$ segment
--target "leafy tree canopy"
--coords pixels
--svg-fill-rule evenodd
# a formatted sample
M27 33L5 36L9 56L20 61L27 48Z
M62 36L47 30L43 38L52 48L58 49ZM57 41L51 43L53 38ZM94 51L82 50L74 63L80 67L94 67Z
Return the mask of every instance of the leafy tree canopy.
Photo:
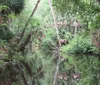
M74 13L78 13L76 12L80 13L84 12L91 13L99 13L100 11L100 6L98 5L99 3L95 0L53 0L53 4L56 8L58 12L66 13L66 11L73 12Z

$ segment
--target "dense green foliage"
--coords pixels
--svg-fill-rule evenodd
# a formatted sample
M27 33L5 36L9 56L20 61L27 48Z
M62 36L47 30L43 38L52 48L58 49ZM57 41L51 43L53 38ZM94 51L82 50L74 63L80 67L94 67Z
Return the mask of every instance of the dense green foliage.
M91 85L96 85L94 84L99 85L100 84L99 79L99 74L98 76L100 68L99 67L100 63L97 57L96 56L86 55L88 56L84 55L70 55L66 56L66 55L64 56L68 58L68 62L64 63L65 67L65 68L67 71L67 72L72 74L75 73L79 73L81 75L79 80L78 81L76 80L72 80L74 79L69 77L69 79L68 84L64 84L66 85L70 84L75 85L84 85L82 84ZM69 75L70 77L70 74Z
M13 37L13 35L9 29L8 31L8 27L5 25L1 25L0 28L0 39L7 40L7 41Z
M75 54L79 53L78 54L84 53L93 54L91 53L98 54L98 50L97 49L93 44L91 39L88 35L88 37L81 36L77 36L76 38L69 42L71 43L67 45L62 47L62 50L67 53L77 53Z
M33 0L0 0L0 85L56 85L52 83L54 82L55 80L57 85L100 85L100 60L98 55L100 54L100 20L100 1L98 0L52 0L52 5L54 9L54 10L50 9L50 7L47 0L43 0L40 2L36 3L36 0L32 1ZM57 28L57 29L55 29L52 15L51 11L54 11L56 20ZM16 14L20 14L16 16L15 17ZM56 74L57 70L58 72L56 76ZM57 31L58 29L58 34L57 35ZM37 7L34 9L32 8Z
M10 14L12 14L12 12L15 14L19 14L22 10L24 7L24 0L14 0L16 1L12 0L5 0L7 1L1 0L0 3L0 37L1 39L9 41L13 36L13 34L10 29L9 24L11 19L11 15L12 17L14 16Z
M19 14L22 10L24 7L24 0L5 0L7 1L1 0L0 3L1 5L5 5L9 7L7 8L12 11L16 14ZM8 12L9 12L9 11L8 10Z

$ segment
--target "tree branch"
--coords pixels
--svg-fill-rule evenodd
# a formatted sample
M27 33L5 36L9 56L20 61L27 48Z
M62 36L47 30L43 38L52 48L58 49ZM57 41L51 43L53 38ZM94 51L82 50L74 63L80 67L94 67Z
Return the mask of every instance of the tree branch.
M24 28L22 32L18 43L20 43L20 42L23 37L25 33L26 28L28 25L32 17L37 9L38 6L41 0L38 0L30 16L27 22L26 23Z
M59 58L57 62L56 71L54 77L53 85L56 85L57 77L57 75L59 71L60 60L59 62L60 59Z
M33 33L34 32L30 31L26 39L20 46L18 50L19 51L24 51L24 50L26 46L29 42L32 36Z
M58 28L57 25L56 19L52 5L51 0L48 0L48 2L50 6L53 18L54 22L55 30L56 28L57 39L59 40L60 39L59 34Z
M57 26L56 18L54 12L52 5L51 0L48 0L48 2L50 6L53 18L56 31L57 37L58 42L60 38L59 33ZM60 58L59 54L58 56L57 64L56 71L54 77L53 85L56 85L57 75L59 71ZM60 49L60 48L59 47L59 49Z

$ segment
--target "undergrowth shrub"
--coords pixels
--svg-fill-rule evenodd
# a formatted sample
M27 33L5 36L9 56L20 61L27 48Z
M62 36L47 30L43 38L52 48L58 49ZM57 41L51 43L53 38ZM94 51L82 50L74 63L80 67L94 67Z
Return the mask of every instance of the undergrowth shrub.
M74 71L70 72L70 75L74 73L76 73L80 74L80 78L77 80L73 80L71 77L71 75L69 81L67 81L67 84L69 82L69 84L67 85L71 84L69 85L73 84L71 85L99 85L100 84L99 80L100 82L99 78L100 80L100 74L99 76L100 69L99 64L100 66L100 62L96 56L88 55L64 55L64 58L65 56L68 60L68 61L64 63L65 68L67 72L71 71L69 70L73 68L73 70Z
M70 40L69 44L62 47L62 51L69 53L93 53L97 54L98 52L97 48L93 45L90 37L76 36L78 37L75 37L71 42Z
M9 41L7 40L9 40L14 36L12 32L10 31L8 27L4 25L0 25L0 39L5 40Z
M57 38L54 30L52 29L46 29L48 30L44 33L46 36L43 40L42 45L42 49L41 47L42 52L43 52L47 55L51 55L53 50L55 49L56 45Z
M93 35L92 40L93 44L99 49L100 49L100 30L95 30L93 34L91 35Z

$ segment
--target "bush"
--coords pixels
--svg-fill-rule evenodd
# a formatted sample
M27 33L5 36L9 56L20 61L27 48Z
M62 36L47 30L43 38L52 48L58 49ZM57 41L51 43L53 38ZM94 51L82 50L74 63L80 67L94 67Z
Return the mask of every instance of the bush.
M70 77L69 81L68 80L67 83L69 82L71 84L69 85L99 85L100 84L99 80L100 82L100 74L99 76L100 69L99 64L100 66L100 62L96 56L86 55L65 55L64 58L65 56L68 60L69 61L65 62L65 70L66 68L67 72L70 72L70 75L67 75ZM76 80L72 80L74 79L69 76L74 73L79 73L80 75L80 77L78 81ZM73 71L70 71L70 69L73 69Z
M22 13L21 12L24 7L24 0L10 0L4 1L6 0L1 0L0 3L0 4L7 5L10 9L12 11L16 14Z
M0 25L0 39L9 41L14 35L13 34L6 25Z
M71 41L70 41L68 45L62 47L62 51L69 53L98 53L97 48L94 46L93 45L91 40L90 37L83 38L85 37L82 36L78 36L76 37Z

